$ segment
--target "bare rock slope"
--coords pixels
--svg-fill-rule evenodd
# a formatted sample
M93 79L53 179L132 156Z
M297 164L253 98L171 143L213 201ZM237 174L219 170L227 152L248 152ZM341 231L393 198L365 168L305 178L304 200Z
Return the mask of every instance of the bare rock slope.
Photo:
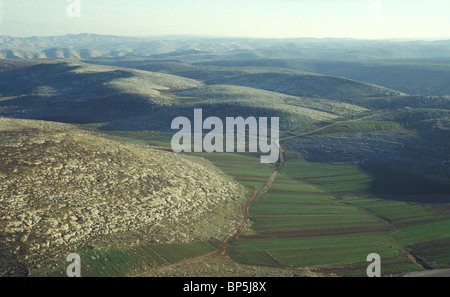
M102 239L131 234L140 240L148 242L186 242L214 237L219 238L228 236L238 223L242 188L207 162L141 146L127 144L105 138L93 132L84 131L73 126L47 122L0 118L0 254L1 274L7 274L9 266L19 265L31 267L43 259L56 255L67 248L95 242Z

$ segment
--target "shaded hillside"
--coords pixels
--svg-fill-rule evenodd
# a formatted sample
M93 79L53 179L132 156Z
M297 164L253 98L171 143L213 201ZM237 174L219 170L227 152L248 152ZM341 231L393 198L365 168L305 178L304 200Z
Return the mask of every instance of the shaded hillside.
M450 180L450 111L442 105L441 109L433 108L411 108L387 110L382 110L364 119L364 121L345 122L326 129L302 139L294 139L285 145L286 148L307 152L305 155L307 159L316 162L343 162L360 164L383 165L407 172L411 172L424 177L431 177L435 180L442 181L448 184Z
M243 86L276 92L294 96L324 98L346 100L359 97L389 97L405 95L398 91L381 86L357 81L343 77L322 75L314 72L314 67L310 66L306 69L296 70L284 60L247 60L200 63L173 61L139 60L124 61L118 60L92 60L88 63L119 65L139 69L155 70L183 77L199 80L210 85L228 85ZM298 67L302 67L302 62Z
M225 122L227 117L279 117L281 131L285 132L293 130L304 131L311 129L321 122L337 120L343 117L354 117L367 113L367 109L351 104L318 98L303 98L246 87L226 85L210 85L176 91L166 94L185 103L157 108L145 115L114 121L102 127L101 129L112 130L155 130L170 131L171 122L175 117L183 116L193 120L194 109L203 109L203 120L210 116L219 117Z
M27 274L31 270L44 267L51 257L65 256L78 247L87 244L94 247L111 242L128 242L131 246L139 242L186 242L195 240L224 237L231 233L240 216L241 188L207 162L154 150L140 146L121 143L101 137L95 133L82 131L72 126L47 122L0 118L0 255L0 275L17 274Z
M343 76L361 81L372 83L395 89L409 94L432 95L450 95L450 61L429 61L425 60L411 61L384 61L377 63L324 63L317 66L318 72L329 75L334 75Z
M210 67L235 68L239 68L243 70L257 67L271 69L281 69L312 72L327 75L345 77L360 81L374 84L397 90L409 94L432 95L450 95L450 61L444 58L424 59L389 60L388 54L381 60L356 61L352 60L344 61L329 60L329 58L325 60L289 59L261 59L229 61L215 61L196 63L194 65L200 68Z
M230 104L249 105L283 110L298 115L308 115L312 118L317 121L335 118L338 116L354 116L362 113L368 110L358 106L331 100L320 98L311 98L291 96L283 94L254 88L228 85L210 85L197 88L188 89L175 92L180 96L190 96L204 99L208 102L217 102Z
M402 93L395 90L386 88L382 85L375 85L349 79L343 76L330 76L319 74L314 61L294 60L261 59L255 60L219 61L197 63L190 61L167 60L163 61L145 59L123 60L116 59L110 60L98 59L87 62L102 65L113 65L162 72L202 81L208 84L217 85L229 85L244 86L297 96L306 97L317 97L342 100L360 97L373 97L378 96L389 97L402 95Z
M343 117L354 117L368 110L354 105L321 98L309 98L299 97L247 87L226 85L212 85L206 86L200 81L172 75L110 66L85 64L77 61L31 61L27 62L10 60L5 60L1 62L0 81L1 92L0 96L0 114L8 117L49 120L73 123L109 123L102 129L125 130L170 130L171 122L175 117L182 116L192 117L194 108L203 108L206 116L217 116L225 120L226 117L280 117L282 130L305 130L322 121L334 120ZM259 76L274 76L274 85L287 76L295 78L302 75L287 73L269 73L254 68L254 74L244 73L244 77ZM294 81L285 81L284 86L297 89ZM237 71L230 70L226 73L233 78ZM354 82L358 88L366 85ZM383 88L368 86L377 90Z
M98 57L103 56L106 54L104 51L85 49L81 49L61 48L55 48L51 49L47 49L43 51L43 52L47 58L70 59L89 59Z
M170 98L161 96L160 91L168 89L182 89L202 85L194 80L168 75L114 67L90 65L75 61L45 61L24 63L5 60L0 63L0 114L4 116L21 118L55 120L65 122L83 123L108 121L114 119L144 114L158 105L173 104Z
M18 49L4 49L0 50L0 59L36 59L47 58L47 57L44 53L40 52L35 52Z
M358 97L397 96L402 94L400 92L374 85L359 82L344 78L316 75L312 75L289 73L254 73L222 79L214 79L206 81L207 84L224 84L245 86L267 90L296 96L309 97L318 97L334 99L339 99L343 101L347 101L352 98Z

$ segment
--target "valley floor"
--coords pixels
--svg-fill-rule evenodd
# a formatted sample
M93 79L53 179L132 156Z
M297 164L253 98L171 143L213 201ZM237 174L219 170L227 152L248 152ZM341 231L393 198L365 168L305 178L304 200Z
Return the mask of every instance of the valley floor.
M243 208L243 222L234 234L222 243L216 243L216 251L205 255L173 263L151 270L145 276L364 276L368 264L365 260L368 254L375 252L382 256L383 276L393 276L412 271L421 271L450 265L450 253L445 247L449 239L448 228L450 217L446 208L439 204L439 195L428 193L429 199L437 199L438 204L428 204L420 201L421 195L415 195L417 189L413 187L404 193L404 187L411 187L415 177L394 172L388 169L376 168L371 171L352 164L323 164L306 162L299 153L288 151L283 153L286 157L281 166L275 167L258 164L256 156L249 154L200 154L246 187L255 189L254 195ZM300 138L314 134L340 124L340 122L305 133L285 137L282 141ZM372 189L382 175L388 176L389 183L384 180L385 191L381 193Z

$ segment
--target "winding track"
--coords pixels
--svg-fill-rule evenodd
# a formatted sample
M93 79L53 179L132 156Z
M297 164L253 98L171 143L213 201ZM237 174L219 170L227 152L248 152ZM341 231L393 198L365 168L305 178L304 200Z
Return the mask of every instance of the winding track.
M279 164L267 182L259 188L257 190L253 195L250 200L245 203L243 208L244 216L243 220L238 228L235 233L226 239L221 245L212 255L217 255L224 254L225 251L230 242L238 237L243 230L248 220L249 214L249 210L250 204L256 200L264 189L269 189L272 184L275 180L279 172L285 163L284 152L278 142L278 144L280 151L280 162Z
M264 190L269 188L273 183L277 177L279 172L286 163L285 152L282 148L279 142L283 140L291 139L305 136L310 135L330 127L346 121L339 121L305 133L290 136L282 138L277 141L280 151L280 161L276 168L267 182L257 189L251 198L244 204L243 209L244 216L241 223L235 232L224 241L216 251L194 258L184 260L179 262L164 266L153 269L146 273L139 276L143 277L150 276L161 271L175 266L184 263L190 263L202 261L209 258L221 256L224 256L226 249L230 243L240 235L248 221L249 215L249 208L252 202L254 202ZM163 148L161 149L167 150L167 148ZM354 121L363 119L357 119Z
M142 275L143 277L152 275L161 271L175 266L184 263L190 263L202 261L206 259L221 256L225 256L226 249L232 240L236 239L240 235L248 221L250 204L256 200L262 192L264 190L269 188L275 180L279 172L285 163L284 151L281 147L278 140L277 144L278 144L280 151L280 161L277 167L270 177L268 181L258 188L251 198L244 204L243 209L244 216L243 220L235 232L224 241L217 250L211 253L207 254L194 258L188 259L175 263L157 268L150 271Z
M283 140L287 140L310 135L326 129L344 122L357 121L364 119L369 116L364 117L352 120L344 120L333 123L311 131L300 134L293 135L282 138L277 141L280 153L280 161L278 165L273 173L267 182L259 188L257 190L251 198L251 199L246 202L243 208L244 217L242 222L234 234L227 238L216 251L211 254L216 255L224 254L230 242L235 239L240 235L244 228L248 220L249 214L249 210L250 204L256 200L264 189L268 189L276 179L280 171L285 164L286 163L285 152L282 148L279 142Z
M185 263L193 263L220 256L225 256L225 253L228 246L233 240L239 237L248 221L249 215L249 210L251 203L257 199L264 190L269 189L277 177L279 172L286 163L285 152L282 148L279 142L285 140L308 136L344 122L349 122L360 121L375 114L371 114L363 117L351 120L344 120L333 123L311 131L299 134L291 135L282 138L277 141L280 151L280 161L276 168L267 182L257 189L251 198L244 204L243 209L244 216L241 223L235 232L224 241L216 251L194 258L187 259L176 263L156 268L140 276L151 276L151 275L166 269ZM436 272L436 276L448 276L450 270L444 270ZM427 272L421 272L425 275L416 275L419 276L428 276ZM423 267L423 266L413 260L418 265ZM435 276L430 270L431 276ZM409 256L411 255L404 251Z

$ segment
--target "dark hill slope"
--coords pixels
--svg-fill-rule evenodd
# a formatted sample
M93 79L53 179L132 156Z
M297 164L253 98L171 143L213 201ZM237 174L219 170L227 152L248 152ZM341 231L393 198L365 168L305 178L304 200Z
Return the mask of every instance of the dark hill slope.
M0 276L20 271L24 274L39 267L44 268L52 257L65 257L79 247L86 245L101 249L112 243L124 242L134 246L140 240L146 242L188 242L194 240L225 237L233 231L240 218L241 188L209 163L203 160L181 156L136 145L126 144L102 137L97 133L83 131L69 125L46 122L0 118Z
M31 61L26 64L22 61L2 60L0 64L0 115L10 117L51 120L78 123L101 122L132 116L141 115L151 110L156 106L172 104L171 99L167 97L162 97L160 91L170 89L182 89L200 86L199 82L189 79L169 75L115 67L91 65L72 60Z
M343 101L351 101L352 98L363 97L388 97L401 95L400 92L374 85L360 82L340 77L335 77L318 75L314 75L290 73L260 73L248 74L222 79L215 79L206 81L207 84L221 84L245 86L272 91L296 96L311 97L318 97L334 99L339 99Z

